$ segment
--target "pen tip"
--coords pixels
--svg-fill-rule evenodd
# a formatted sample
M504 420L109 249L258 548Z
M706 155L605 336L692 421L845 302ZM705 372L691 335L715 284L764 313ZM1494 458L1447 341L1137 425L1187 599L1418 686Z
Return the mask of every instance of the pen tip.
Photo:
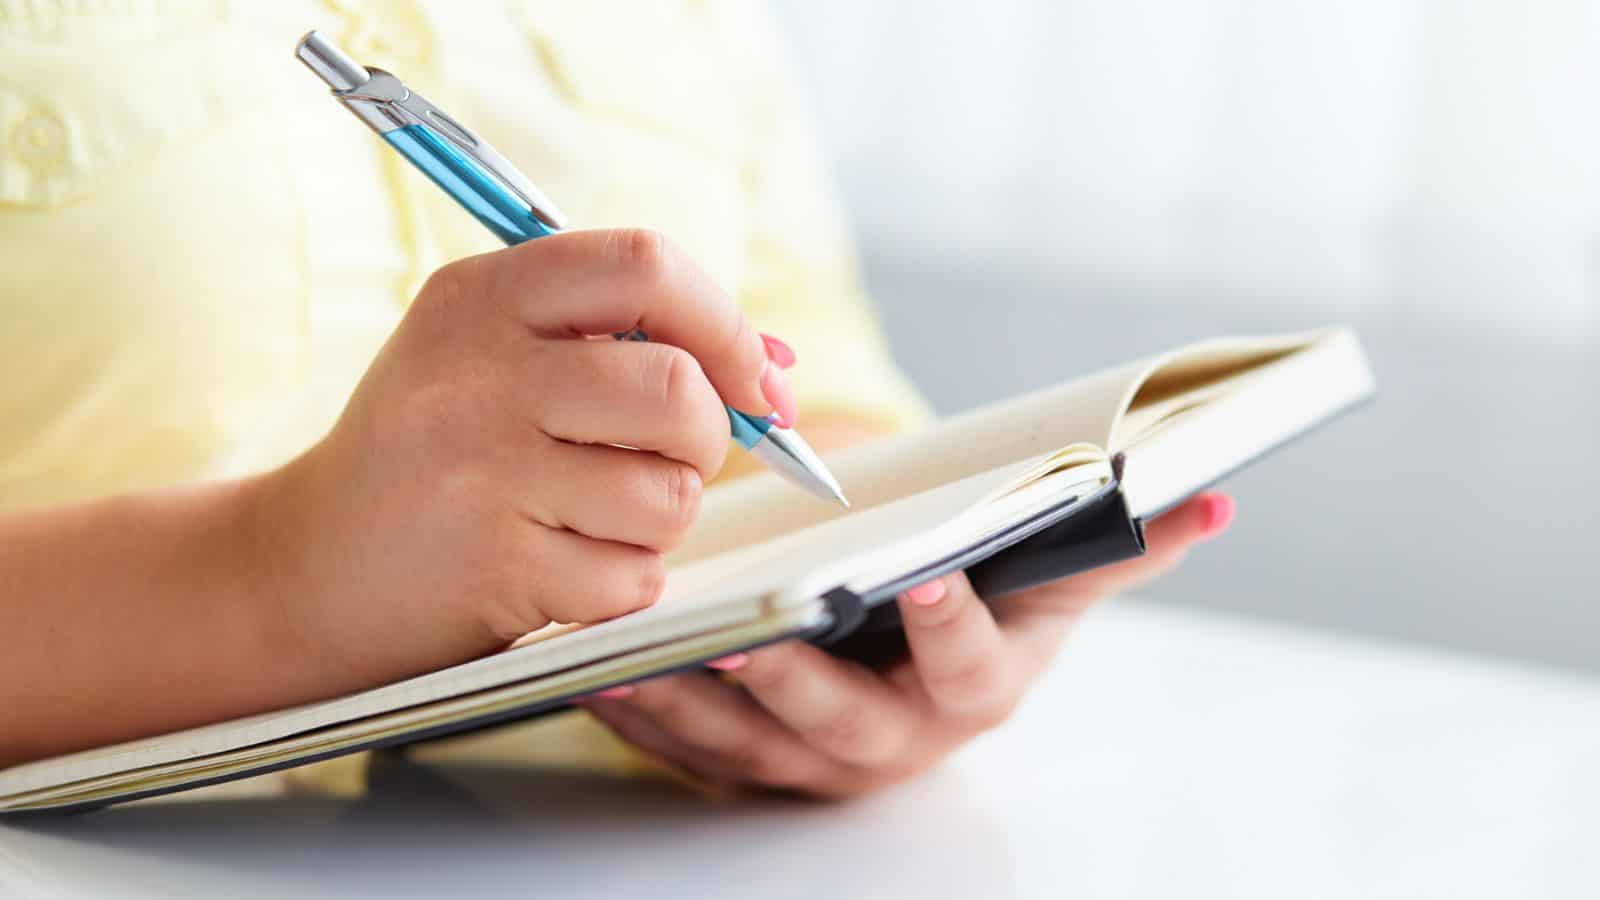
M836 502L846 510L851 510L852 505L839 488L833 488L833 495Z

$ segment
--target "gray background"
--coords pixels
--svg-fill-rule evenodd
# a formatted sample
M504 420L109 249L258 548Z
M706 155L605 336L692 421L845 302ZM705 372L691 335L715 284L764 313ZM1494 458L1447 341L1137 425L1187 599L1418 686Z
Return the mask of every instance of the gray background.
M1600 580L1594 575L1600 451L1600 180L1600 134L1591 105L1600 83L1600 5L1583 2L1184 2L802 3L778 4L787 39L858 231L866 271L902 363L943 412L953 411L1185 341L1220 334L1353 322L1367 341L1383 390L1379 401L1230 482L1241 508L1234 530L1145 595L1158 602L1204 606L1600 670Z

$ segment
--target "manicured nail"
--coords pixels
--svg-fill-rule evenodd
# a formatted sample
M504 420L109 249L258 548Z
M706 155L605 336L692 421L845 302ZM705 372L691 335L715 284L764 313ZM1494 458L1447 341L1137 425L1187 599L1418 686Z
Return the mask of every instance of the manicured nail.
M597 692L596 696L609 699L620 699L628 697L635 693L635 688L630 685L620 685Z
M1202 496L1203 506L1202 532L1205 537L1213 537L1224 531L1234 519L1236 511L1236 502L1229 494L1211 493Z
M904 592L906 599L914 605L922 607L931 607L941 601L947 595L947 587L943 579L937 579L912 588Z
M710 661L706 663L708 667L722 671L734 671L747 665L750 659L748 653L738 653Z
M787 377L777 365L769 362L763 366L760 382L761 389L764 397L773 407L774 411L768 418L771 423L781 428L793 428L797 418L797 403L793 388Z
M788 369L796 363L796 356L793 350L784 341L762 332L760 336L765 346L767 358L781 368Z

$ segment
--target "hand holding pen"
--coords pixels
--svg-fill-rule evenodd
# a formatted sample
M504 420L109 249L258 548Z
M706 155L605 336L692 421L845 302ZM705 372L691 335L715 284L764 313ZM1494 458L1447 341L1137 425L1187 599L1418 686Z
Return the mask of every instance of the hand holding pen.
M451 262L432 274L368 369L329 435L271 477L270 498L252 526L262 536L261 567L277 574L273 599L313 649L293 654L308 669L331 668L296 676L337 691L381 683L489 653L549 622L598 622L654 603L665 581L663 553L679 544L697 516L703 484L717 474L729 449L725 400L766 411L762 374L780 371L734 305L693 262L650 231L577 231ZM627 330L638 323L662 336L663 342L595 340L584 336Z
M555 234L565 227L564 217L532 183L485 141L385 71L361 66L313 30L304 36L296 48L296 56L329 85L338 100L509 246ZM817 455L793 429L793 403L776 384L781 380L764 367L759 381L765 400L774 407L774 415L762 417L739 411L734 395L725 394L727 420L734 440L791 481L818 496L849 506L838 484ZM683 347L682 335L668 335L640 318L617 331L617 338L644 342L649 334ZM793 357L780 342L778 356Z

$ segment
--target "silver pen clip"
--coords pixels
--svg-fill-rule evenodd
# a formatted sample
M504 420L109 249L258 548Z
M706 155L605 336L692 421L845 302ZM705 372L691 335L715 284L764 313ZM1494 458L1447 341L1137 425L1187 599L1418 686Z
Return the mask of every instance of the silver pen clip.
M336 98L379 135L410 125L424 125L502 184L506 191L527 206L530 213L550 229L561 230L566 227L565 217L550 200L490 144L433 104L404 85L397 77L382 69L361 66L314 30L304 35L296 46L296 57L328 84Z

